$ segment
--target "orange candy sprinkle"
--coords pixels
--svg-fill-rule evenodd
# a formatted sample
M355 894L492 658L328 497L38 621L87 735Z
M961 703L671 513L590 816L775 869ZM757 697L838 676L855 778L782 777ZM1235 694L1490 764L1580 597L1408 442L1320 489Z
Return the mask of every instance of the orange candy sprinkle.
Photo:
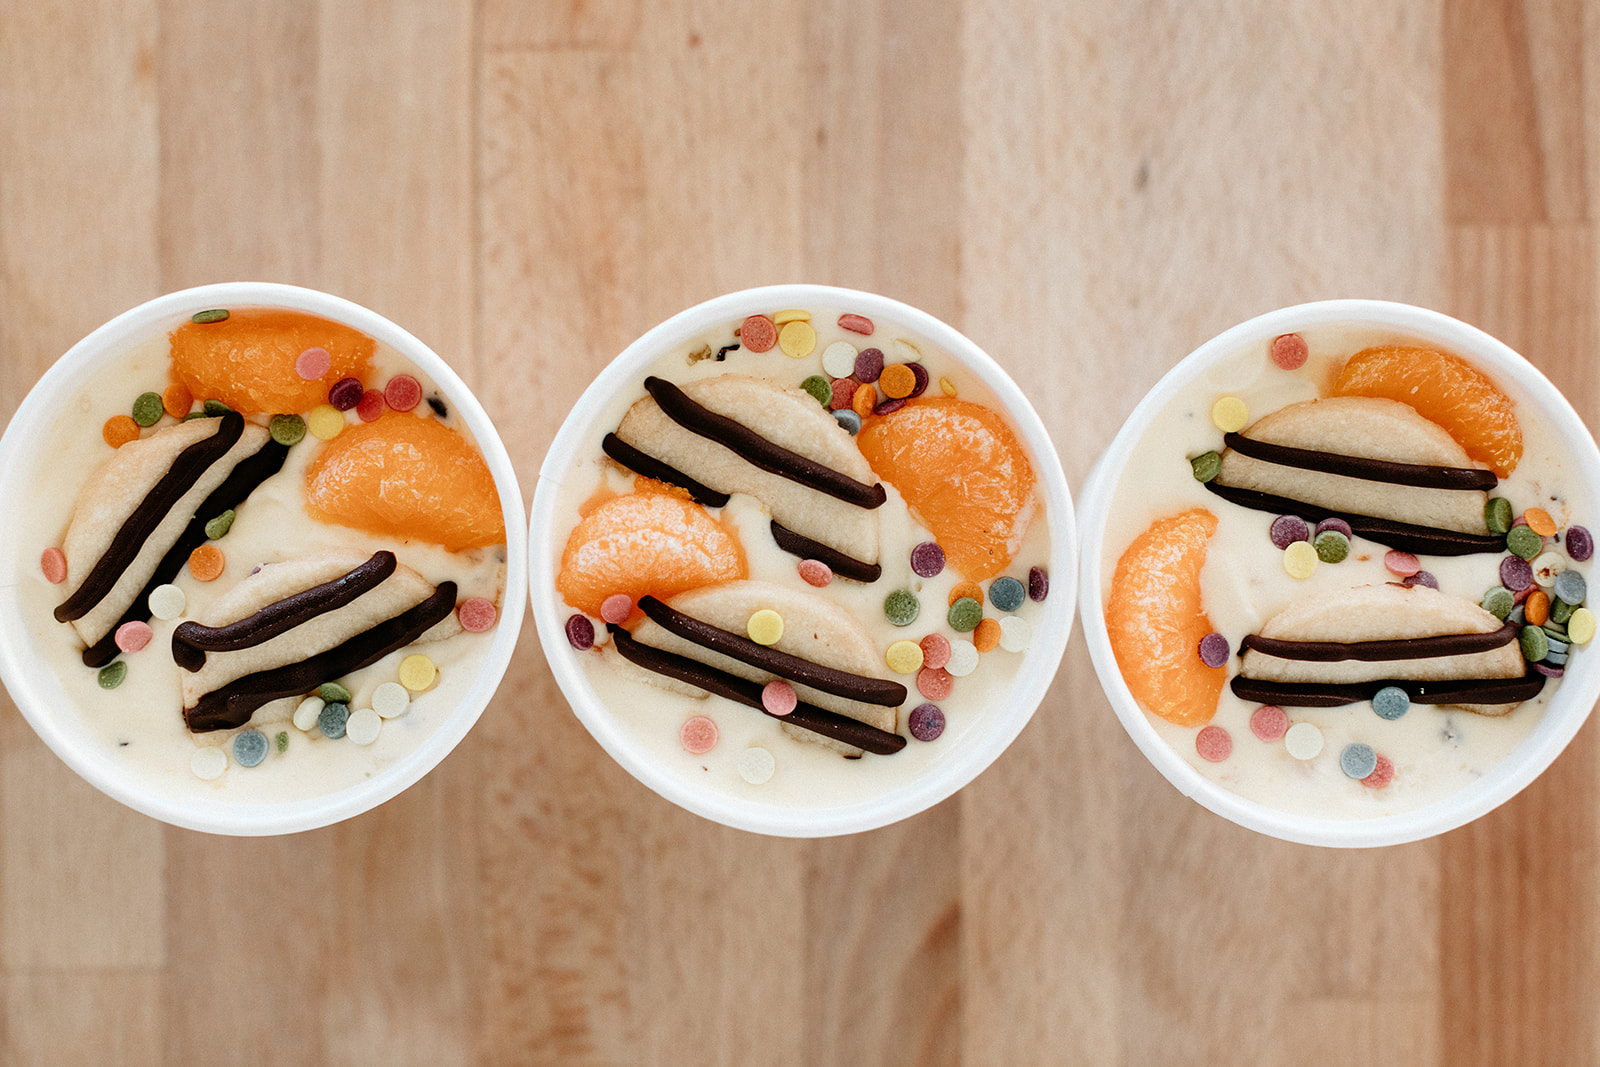
M892 399L902 399L910 396L917 384L915 374L907 364L891 364L883 369L878 382L886 396Z
M106 443L114 448L119 448L128 443L138 440L140 436L140 427L130 415L115 415L108 419L103 426L102 435Z
M1550 603L1548 594L1540 590L1535 590L1527 596L1524 605L1525 620L1529 623L1536 626L1541 626L1548 620Z
M189 389L182 382L176 382L168 386L161 395L162 402L165 413L175 418L182 418L189 413L193 405L193 398Z
M855 391L851 401L851 409L858 415L864 419L871 415L876 407L877 399L876 387L872 384L868 383L859 386Z
M1001 635L1001 627L998 619L991 617L985 617L979 622L972 635L972 639L975 646L980 653L986 653L998 647Z
M205 543L195 548L190 555L188 563L191 574L198 580L204 582L213 581L222 574L225 566L225 556L221 549L212 543Z
M1527 524L1534 532L1547 537L1556 535L1558 528L1554 520L1545 510L1538 508L1528 508L1523 516Z
M953 606L956 601L964 597L971 598L981 605L984 603L984 594L982 589L975 581L965 580L956 584L950 591L948 598L948 606Z

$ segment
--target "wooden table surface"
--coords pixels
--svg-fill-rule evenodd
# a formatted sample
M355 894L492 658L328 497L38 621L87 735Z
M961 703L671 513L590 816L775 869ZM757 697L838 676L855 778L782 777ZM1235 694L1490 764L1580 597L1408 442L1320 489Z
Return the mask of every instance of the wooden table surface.
M1141 394L1193 346L1244 317L1306 299L1361 295L1422 303L1478 324L1527 354L1600 426L1595 319L1599 8L1579 0L1246 0L1225 4L1176 0L375 1L0 0L0 415L70 343L116 313L159 293L205 282L260 278L325 288L397 319L455 364L500 425L529 494L543 450L588 377L633 338L679 308L749 284L808 280L876 290L923 307L972 336L1029 386L1075 487ZM528 624L512 671L475 731L436 771L397 800L341 826L277 839L228 839L168 828L124 809L72 776L7 705L0 721L0 1064L745 1064L1600 1063L1600 805L1594 724L1537 784L1479 823L1425 843L1361 853L1276 843L1188 803L1144 761L1110 712L1076 635L1044 706L1008 753L959 796L899 826L839 840L778 841L718 827L671 807L617 768L569 714Z

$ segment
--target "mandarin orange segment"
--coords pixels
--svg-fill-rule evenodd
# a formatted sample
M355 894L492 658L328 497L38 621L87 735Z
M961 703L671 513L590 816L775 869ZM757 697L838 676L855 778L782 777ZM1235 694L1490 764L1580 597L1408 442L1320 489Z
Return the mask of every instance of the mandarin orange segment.
M966 579L979 582L1004 571L1019 548L1032 514L1036 476L1020 443L999 413L979 404L950 397L919 399L889 414L868 418L857 436L857 444L876 474L899 490L913 516L933 534L951 566Z
M432 542L454 551L504 543L504 519L493 476L479 451L455 430L434 419L393 412L373 422L352 424L334 439L322 445L306 470L306 509L314 519L383 536Z
M1516 467L1523 453L1523 440L1513 401L1497 388L1491 380L1460 358L1437 350L1412 346L1381 346L1363 350L1350 357L1334 383L1333 395L1379 397L1406 403L1451 434L1473 460L1486 464L1498 477L1507 477Z
M621 592L635 601L648 593L664 599L693 588L717 582L745 578L747 571L744 552L736 534L711 517L701 505L672 494L645 491L612 497L587 510L569 536L556 580L557 589L569 605L595 617L607 597Z
M1152 522L1126 549L1115 567L1106 614L1107 629L1118 666L1133 695L1146 710L1181 727L1204 725L1214 715L1227 670L1205 666L1198 653L1199 642L1214 629L1203 609L1199 583L1210 536L1217 530L1218 519L1206 509L1198 508Z
M329 388L343 378L367 379L376 344L374 340L347 326L301 312L279 309L238 309L220 322L199 324L187 321L170 334L173 376L197 399L218 399L244 414L300 414L327 400ZM319 379L306 380L296 371L296 360L304 350L321 347L331 355L331 368Z

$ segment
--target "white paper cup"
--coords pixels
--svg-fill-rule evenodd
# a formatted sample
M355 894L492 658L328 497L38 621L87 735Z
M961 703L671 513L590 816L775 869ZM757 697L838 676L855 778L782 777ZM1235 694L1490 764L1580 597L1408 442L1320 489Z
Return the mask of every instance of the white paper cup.
M1366 819L1329 819L1289 813L1246 798L1203 776L1159 736L1148 715L1135 700L1119 671L1108 636L1104 612L1107 594L1103 575L1126 546L1106 543L1106 528L1115 492L1136 446L1158 416L1184 389L1227 358L1254 345L1263 353L1277 335L1333 324L1381 331L1458 354L1516 393L1520 417L1547 419L1565 448L1573 478L1593 505L1600 505L1600 455L1586 426L1560 392L1523 357L1482 331L1441 314L1409 305L1369 300L1336 300L1293 306L1254 318L1206 342L1171 370L1139 404L1097 462L1079 496L1080 536L1080 612L1094 667L1121 722L1142 752L1179 791L1208 809L1240 825L1283 840L1334 847L1380 846L1414 841L1449 831L1485 814L1515 795L1548 767L1581 727L1600 694L1600 657L1595 649L1577 649L1539 722L1513 750L1473 783L1423 808ZM1594 530L1600 516L1573 516ZM1249 736L1235 739L1235 746L1257 743ZM1416 705L1409 714L1429 714L1428 708Z
M685 809L731 827L779 836L816 837L865 831L906 818L950 796L992 763L1016 737L1038 706L1054 674L1069 637L1075 605L1076 534L1071 500L1056 450L1023 393L994 360L959 332L925 313L883 296L813 285L782 285L736 292L690 308L650 330L597 375L559 431L543 463L532 502L529 571L535 622L552 672L578 718L613 758L649 788ZM562 486L577 462L590 454L601 419L614 418L619 397L639 397L645 367L710 330L788 308L836 308L865 315L879 327L873 338L859 343L884 347L896 332L949 355L961 377L975 378L993 395L1028 452L1049 523L1049 594L1042 603L1031 604L1034 640L1008 684L991 693L986 727L957 747L945 737L925 747L945 746L916 777L893 787L865 790L853 801L797 807L764 800L758 788L740 796L708 788L674 772L604 703L565 634L565 621L574 612L556 592L555 577L575 517L561 510ZM904 678L911 693L899 716L904 734L906 713L922 701L910 679ZM901 759L903 754L859 760L852 771L872 775L873 761ZM914 639L937 627L931 624L906 628ZM880 580L885 595L895 586ZM775 348L769 357L787 361ZM1013 561L1025 570L1031 560Z
M26 500L53 426L73 398L131 346L165 334L200 311L213 308L273 307L299 310L345 324L394 349L432 379L476 443L494 477L504 513L507 541L506 583L498 620L480 672L448 715L408 753L354 785L290 801L234 802L225 789L204 797L177 795L152 785L152 777L117 759L37 651L34 633L59 624L25 615L18 583L37 580L39 559L20 550L20 533L30 514L26 507L7 507L0 517L0 677L34 731L70 767L99 790L139 811L176 826L229 835L273 835L325 826L360 814L391 798L423 777L461 741L490 700L510 661L523 618L526 548L518 482L505 448L484 410L448 364L414 336L380 315L341 298L308 289L269 283L224 283L170 293L125 312L77 343L46 372L22 403L0 441L0 490L10 502ZM77 485L61 487L70 500Z

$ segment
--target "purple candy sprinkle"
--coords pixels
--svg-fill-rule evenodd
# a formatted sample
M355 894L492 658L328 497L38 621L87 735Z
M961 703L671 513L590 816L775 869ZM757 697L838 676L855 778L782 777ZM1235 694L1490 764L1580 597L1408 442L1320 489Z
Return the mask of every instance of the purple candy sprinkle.
M908 717L908 726L913 737L921 741L928 742L937 739L943 732L946 724L945 717L940 708L932 703L923 703L912 710Z
M916 574L925 578L932 578L941 573L945 566L946 558L943 549L935 542L922 542L915 546L911 553L911 567Z
M1503 559L1500 565L1499 572L1502 585L1514 593L1528 589L1534 582L1533 570L1529 562L1517 556L1512 555Z
M1561 678L1564 673L1564 668L1540 662L1529 664L1533 670L1549 678Z
M889 399L880 403L875 406L873 411L874 415L886 415L899 410L906 405L906 399Z
M922 395L927 389L930 379L929 373L923 365L917 362L906 364L912 372L914 377L914 387L906 399L913 399Z
M360 381L354 378L344 378L330 388L328 396L329 404L340 411L347 411L356 407L360 402L364 389Z
M573 614L567 621L565 627L566 634L570 644L576 649L581 651L590 649L594 646L595 632L593 624L589 618L582 614Z
M884 353L876 348L867 348L858 352L852 377L859 382L866 384L876 382L882 371L885 360Z
M1049 583L1048 576L1043 567L1035 566L1030 569L1028 579L1028 596L1032 601L1041 602L1047 598Z
M1304 520L1296 516L1286 515L1274 519L1269 530L1269 536L1275 546L1280 549L1286 549L1295 542L1310 540L1310 528Z
M1566 551L1570 558L1577 562L1585 562L1593 556L1594 543L1590 532L1584 527L1580 525L1574 525L1567 530L1565 537Z
M1212 632L1200 640L1198 647L1199 657L1207 667L1215 668L1223 666L1228 660L1231 651L1228 640L1220 633Z
M1437 590L1441 587L1436 577L1426 570L1418 570L1417 572L1403 579L1402 584L1407 587L1412 587L1420 585Z
M1347 538L1354 538L1352 527L1344 520L1336 517L1330 517L1317 522L1314 533L1319 534L1328 530L1332 530L1341 533Z

